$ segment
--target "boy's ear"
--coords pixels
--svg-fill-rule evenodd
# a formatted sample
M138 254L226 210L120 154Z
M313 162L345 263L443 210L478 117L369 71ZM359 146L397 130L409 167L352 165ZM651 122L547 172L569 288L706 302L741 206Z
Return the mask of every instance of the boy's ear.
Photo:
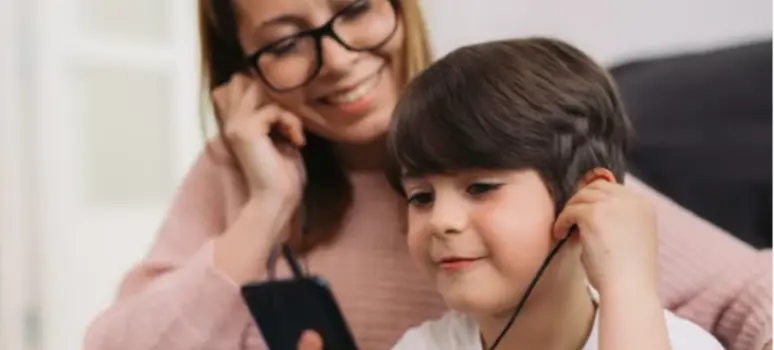
M578 190L598 180L606 181L612 183L617 183L616 178L614 174L609 170L605 168L594 168L586 173L580 180L578 186Z

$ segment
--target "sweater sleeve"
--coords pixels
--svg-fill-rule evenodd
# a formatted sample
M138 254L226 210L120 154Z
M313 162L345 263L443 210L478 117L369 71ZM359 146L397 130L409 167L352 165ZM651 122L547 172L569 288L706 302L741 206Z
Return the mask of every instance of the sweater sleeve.
M145 350L242 349L242 339L250 319L241 299L238 287L213 267L213 239L225 229L225 202L222 176L226 168L212 159L213 155L208 150L199 158L183 182L148 256L124 276L116 301L94 320L87 331L84 350L120 349Z
M730 350L756 350L772 339L772 263L770 250L759 251L739 240L728 233L693 214L636 179L630 176L625 183L655 203L658 219L660 284L662 300L665 307L710 331Z

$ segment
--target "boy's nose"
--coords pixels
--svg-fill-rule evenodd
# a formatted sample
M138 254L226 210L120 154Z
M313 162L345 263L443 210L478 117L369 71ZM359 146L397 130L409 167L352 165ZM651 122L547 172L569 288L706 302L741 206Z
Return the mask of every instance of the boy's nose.
M429 223L430 229L434 235L442 237L463 232L467 228L468 216L464 205L453 200L438 200L438 197L434 203Z

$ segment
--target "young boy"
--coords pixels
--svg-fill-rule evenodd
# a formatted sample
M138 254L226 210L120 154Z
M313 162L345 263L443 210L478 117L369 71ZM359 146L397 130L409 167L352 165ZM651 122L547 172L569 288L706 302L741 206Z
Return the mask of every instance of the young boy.
M541 265L558 242L572 231L570 238L553 257L517 316L498 344L496 349L722 349L721 345L703 329L662 309L657 293L655 212L649 205L621 184L625 173L624 157L630 128L614 86L607 74L582 52L558 40L530 39L487 43L461 48L434 64L412 82L396 108L388 142L390 167L388 178L408 200L408 245L414 259L427 271L451 310L439 320L429 321L406 332L394 348L412 350L475 350L491 348L506 326Z

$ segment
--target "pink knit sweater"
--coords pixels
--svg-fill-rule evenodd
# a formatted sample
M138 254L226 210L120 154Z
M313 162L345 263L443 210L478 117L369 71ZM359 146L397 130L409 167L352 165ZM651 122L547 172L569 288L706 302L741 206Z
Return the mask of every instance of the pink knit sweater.
M246 198L238 174L219 157L226 157L221 143L213 142L213 152L204 152L185 180L148 256L126 275L114 304L101 314L90 327L85 342L85 350L196 350L253 350L264 349L260 335L240 297L238 286L214 269L212 241L237 217ZM350 175L354 188L354 205L339 237L334 243L315 250L304 260L311 272L325 277L329 282L361 349L388 349L408 327L429 318L439 316L445 307L434 289L410 262L402 233L396 197L379 173L358 173ZM627 178L627 184L652 200L658 207L660 243L661 293L666 307L708 329L731 349L759 349L771 338L772 278L771 251L759 252L666 199L634 178Z

